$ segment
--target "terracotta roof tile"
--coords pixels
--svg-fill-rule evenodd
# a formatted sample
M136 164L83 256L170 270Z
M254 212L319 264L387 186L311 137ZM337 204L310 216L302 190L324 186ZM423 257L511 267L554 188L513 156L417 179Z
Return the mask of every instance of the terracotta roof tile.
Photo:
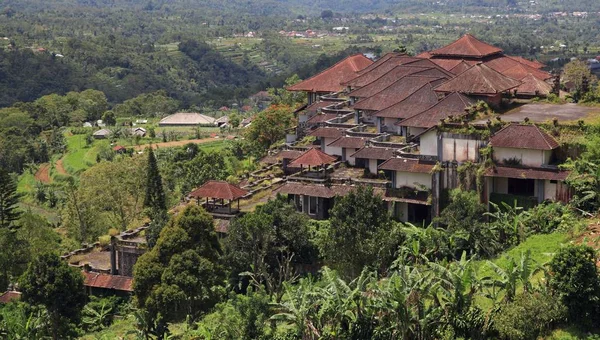
M354 137L340 137L334 141L329 144L328 145L328 146L345 148L349 148L358 149L364 147L366 143L368 140L368 138Z
M445 56L460 57L481 58L492 55L502 53L501 49L483 42L469 34L467 34L447 46L428 52L433 56Z
M0 304L6 304L12 301L15 301L20 300L21 296L21 293L16 291L6 291L0 295Z
M375 113L374 116L378 117L403 119L411 117L425 110L438 102L438 96L431 85L432 84L426 84L403 100L389 107Z
M513 178L518 179L528 179L549 180L564 181L570 173L569 171L560 170L556 169L534 168L505 167L500 166L496 166L486 170L485 176L488 177Z
M519 86L523 82L505 76L489 67L484 64L477 64L462 73L440 85L435 88L436 91L449 93L452 92L459 92L467 94L474 94L479 95L486 94L491 95L501 93Z
M534 125L509 124L491 137L489 143L494 147L542 150L552 150L558 148L559 146L558 142L552 137Z
M345 135L345 131L342 129L335 128L329 127L320 127L310 132L309 135L312 136L322 138L338 138L344 135Z
M546 65L536 60L531 60L518 56L507 56L517 61L522 64L524 64L531 67L539 69L544 68Z
M394 157L395 149L390 148L376 147L364 147L355 153L351 155L351 157L365 159L386 160Z
M414 116L396 123L396 125L403 126L425 128L429 128L438 125L442 119L448 118L451 116L457 117L458 116L462 116L466 114L465 109L475 103L475 100L458 93L452 93L447 96L437 103L424 111L415 115Z
M297 158L302 155L303 152L302 151L294 150L283 150L277 154L277 157L281 159L287 159L292 160Z
M461 60L456 66L452 67L449 71L454 74L457 75L465 71L471 67L473 65L463 60Z
M212 180L205 183L200 187L190 193L189 196L195 198L214 198L221 199L234 200L243 197L249 192L224 181L216 181Z
M427 68L423 67L417 67L402 65L397 66L380 77L360 88L353 91L348 94L349 97L366 98L372 96L405 77L410 75L416 73L427 70Z
M329 120L336 118L339 115L335 114L327 113L325 114L318 114L312 117L305 122L308 124L316 124L323 123Z
M545 80L553 77L548 73L538 69L522 64L518 64L505 70L500 72L504 75L510 77L514 79L521 80L529 75L532 75L541 80Z
M424 77L418 77L407 76L394 83L383 90L370 97L357 102L354 106L355 109L362 110L379 111L395 104L403 100L419 89L424 85L430 83L435 86L441 83L445 80L444 78Z
M370 72L381 65L387 63L389 59L396 58L401 58L409 60L412 59L416 59L413 57L411 57L405 54L393 52L390 52L385 54L385 55L378 59L370 65L356 72L358 75L362 75L366 73Z
M534 96L547 96L553 92L553 86L546 82L537 78L530 74L526 77L520 80L524 83L515 89L518 94L522 94Z
M428 163L424 163L420 161L415 159L396 158L392 158L379 165L378 169L383 170L387 170L404 172L417 173L431 173L434 167L434 164Z
M343 89L342 83L352 79L355 77L357 72L372 64L373 62L362 54L357 54L346 58L327 69L297 84L291 86L287 88L290 91L297 91L320 92L326 93L333 92L337 92Z
M133 278L124 276L106 274L102 273L92 272L83 272L84 278L84 286L89 287L96 288L111 289L119 291L133 292Z
M389 72L396 67L405 64L418 60L417 58L411 57L401 56L403 57L395 57L386 59L385 61L380 63L378 61L361 71L357 73L358 76L346 82L341 84L345 86L349 86L352 88L359 88L368 84L374 81Z
M289 165L290 167L313 166L319 166L325 164L330 164L336 161L337 158L329 155L317 149L314 148L307 151L297 158L292 161Z

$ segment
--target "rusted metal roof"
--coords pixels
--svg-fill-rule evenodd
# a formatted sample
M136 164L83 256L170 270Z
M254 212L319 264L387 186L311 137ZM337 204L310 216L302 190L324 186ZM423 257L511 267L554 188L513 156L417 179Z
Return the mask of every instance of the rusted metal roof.
M558 148L559 144L554 138L543 131L538 127L534 125L510 124L500 130L490 138L490 144L494 147L542 150L552 150Z
M359 150L350 156L352 157L363 159L388 160L394 156L395 149L390 148L376 147L364 147Z
M484 64L477 64L453 78L436 87L435 91L448 93L453 92L458 92L468 94L491 95L501 93L517 87L523 83L521 81L505 76L489 67Z
M495 166L486 170L485 177L511 178L518 179L528 179L549 180L564 181L569 176L570 172L565 170L541 168L527 168L513 167Z
M446 46L429 52L433 56L445 56L460 57L481 58L492 55L502 53L501 49L481 41L469 34L466 35Z
M89 287L95 288L110 289L119 291L132 292L133 290L133 278L124 276L107 274L94 272L87 272L83 271L84 279L84 286Z
M307 151L297 158L292 161L289 165L290 167L313 166L318 166L326 164L330 164L336 161L337 158L329 155L317 149L314 148Z
M450 94L434 105L424 111L404 120L401 121L395 124L401 126L424 128L429 128L438 125L442 119L446 119L451 116L458 117L466 114L465 109L475 103L476 101L464 95L455 92Z
M327 69L297 84L288 87L287 90L294 91L323 92L321 93L338 92L344 88L341 84L356 77L356 73L374 62L362 54L357 54L348 57L339 62Z
M368 138L354 137L341 137L328 144L327 146L335 147L348 148L358 149L364 147L366 143L368 140Z
M425 110L438 102L438 96L433 89L433 87L428 83L423 86L419 89L403 100L391 106L379 111L374 115L377 117L390 118L405 119L413 116L417 113L421 112Z
M379 111L395 104L403 100L419 89L424 85L430 83L434 86L439 84L446 80L444 78L426 77L418 77L408 76L401 79L374 95L357 102L354 106L355 109L362 110Z
M344 135L346 135L345 134L344 130L336 128L326 127L320 127L310 132L309 135L312 136L322 138L338 138Z
M416 159L396 158L392 158L379 165L378 169L383 170L389 170L402 172L419 173L431 173L434 167L434 164L421 162L421 161Z
M218 181L212 180L205 183L200 187L191 192L188 196L195 198L211 198L233 200L240 198L248 194L248 191L244 190L225 181Z

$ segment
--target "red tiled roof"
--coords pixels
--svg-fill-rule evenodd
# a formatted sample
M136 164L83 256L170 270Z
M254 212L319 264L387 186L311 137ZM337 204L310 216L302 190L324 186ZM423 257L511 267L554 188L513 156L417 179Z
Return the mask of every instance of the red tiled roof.
M386 59L384 62L380 63L378 61L363 70L359 72L357 77L346 82L341 85L348 86L354 88L358 88L366 85L374 81L389 72L396 67L400 65L406 64L417 60L416 58L403 56L401 57L395 57Z
M376 147L364 147L350 156L356 158L367 159L386 160L394 157L395 149L390 148Z
M564 181L570 173L569 171L555 169L535 168L527 168L509 167L495 166L486 170L485 177L513 178L518 179L528 179L549 180Z
M494 147L542 150L552 150L558 148L559 146L558 142L552 137L534 125L513 124L509 124L491 137L489 143Z
M360 88L350 92L347 96L361 98L366 98L372 96L405 77L418 72L423 71L428 69L424 67L417 67L402 65L395 67L391 70L387 72L380 77ZM370 73L365 75L365 76L369 75Z
M234 200L243 197L249 192L227 182L223 181L218 181L212 180L205 183L200 187L191 192L189 196L195 198L214 198L221 199Z
M545 80L553 77L548 73L538 69L537 69L520 63L501 72L501 73L506 76L510 77L514 79L521 80L529 75L532 75L537 78L541 80Z
M523 83L510 77L505 76L489 67L484 64L477 64L455 77L436 87L434 91L443 92L459 92L469 94L498 94L517 87Z
M355 54L357 55L350 56L337 63L331 67L297 84L288 87L287 90L292 91L325 92L337 92L343 89L341 84L355 77L357 72L372 64L373 62L362 54Z
M450 69L448 71L456 75L461 73L465 71L471 67L472 65L463 60L461 60L458 64Z
M433 56L445 56L460 57L481 58L492 55L502 53L501 49L483 42L469 34L467 34L447 46L428 52Z
M303 152L302 151L294 150L283 150L277 154L277 157L283 159L288 159L292 160L297 158L302 155Z
M310 184L287 183L277 190L278 193L286 194L301 195L326 198L331 198L337 196L343 196L349 193L354 187L350 186L344 186L336 185L328 187L322 185Z
M430 83L435 86L443 82L445 79L441 78L425 77L419 77L407 76L394 83L376 94L370 97L357 102L354 106L355 109L362 110L378 111L391 106L403 100L419 89L425 84Z
M379 111L373 115L377 117L403 119L411 117L420 112L425 110L438 102L438 97L430 83L425 85L403 100L391 106Z
M346 148L350 148L357 149L364 147L368 139L369 138L353 137L341 137L328 144L327 146Z
M126 150L126 148L122 146L115 146L114 148L113 146L113 151L117 152L122 150Z
M120 291L133 292L133 278L124 276L106 274L102 273L90 272L83 272L84 278L84 286L89 287L96 288L111 289Z
M332 102L328 101L319 101L308 106L299 112L301 114L316 114L320 110L325 107L333 104Z
M536 60L531 60L518 56L508 56L508 57L517 61L522 64L535 68L540 69L546 66L546 65Z
M475 103L474 100L459 93L452 93L447 96L437 103L426 110L413 116L413 117L400 121L395 125L424 128L429 128L438 125L442 119L446 119L452 116L456 117L466 115L465 109Z
M314 148L307 151L297 158L292 161L289 165L290 167L313 166L319 166L325 164L330 164L336 161L337 158L329 155L317 149Z
M419 173L431 173L434 167L434 164L427 163L423 163L415 159L392 158L379 165L378 169L383 170L389 170L402 172Z
M320 127L310 132L309 135L312 136L322 138L338 138L344 135L345 134L344 130L336 128L326 127Z
M378 59L370 65L356 72L358 75L362 75L369 72L383 64L387 63L388 60L394 58L414 59L414 58L401 53L391 52L385 54L385 55Z
M20 300L21 296L21 293L16 291L6 291L0 295L0 304L6 304L12 301L15 301Z
M337 114L325 113L327 114L319 114L314 116L309 119L308 119L306 123L310 124L314 124L323 123L329 120L333 119L337 117Z
M518 94L522 94L534 96L548 96L553 90L553 86L549 84L545 81L539 79L530 74L526 77L520 80L524 83L515 89Z
M428 59L432 57L432 56L429 51L425 51L421 53L416 56L418 58L424 58Z

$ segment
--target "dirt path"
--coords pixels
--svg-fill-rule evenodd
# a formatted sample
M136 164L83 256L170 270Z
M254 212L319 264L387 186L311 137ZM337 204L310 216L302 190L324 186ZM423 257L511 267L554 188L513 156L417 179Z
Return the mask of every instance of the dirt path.
M160 143L156 143L152 144L152 148L154 149L159 148L164 148L181 146L185 145L189 143L200 144L212 142L220 140L221 139L211 138L206 138L204 139L199 139L185 140L168 142ZM143 150L149 146L147 145L141 145L133 147L135 148L133 149L137 151Z
M51 182L50 175L50 169L51 165L48 163L43 163L45 164L41 164L38 170L35 175L35 179L41 182L46 184Z
M59 174L64 175L68 175L68 174L64 167L63 163L63 159L61 157L55 164L55 168Z

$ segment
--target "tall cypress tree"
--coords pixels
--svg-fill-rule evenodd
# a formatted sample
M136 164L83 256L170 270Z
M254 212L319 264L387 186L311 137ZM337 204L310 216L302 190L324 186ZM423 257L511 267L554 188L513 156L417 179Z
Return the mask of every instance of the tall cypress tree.
M18 209L17 205L21 196L21 195L17 193L17 186L8 172L4 169L0 169L0 228L13 228L16 226L12 223L20 218L21 213Z
M152 149L153 148L149 148L148 155L147 176L146 193L144 203L144 207L150 208L154 211L161 210L166 210L166 203L165 194L163 190L162 181L159 171L156 158Z

